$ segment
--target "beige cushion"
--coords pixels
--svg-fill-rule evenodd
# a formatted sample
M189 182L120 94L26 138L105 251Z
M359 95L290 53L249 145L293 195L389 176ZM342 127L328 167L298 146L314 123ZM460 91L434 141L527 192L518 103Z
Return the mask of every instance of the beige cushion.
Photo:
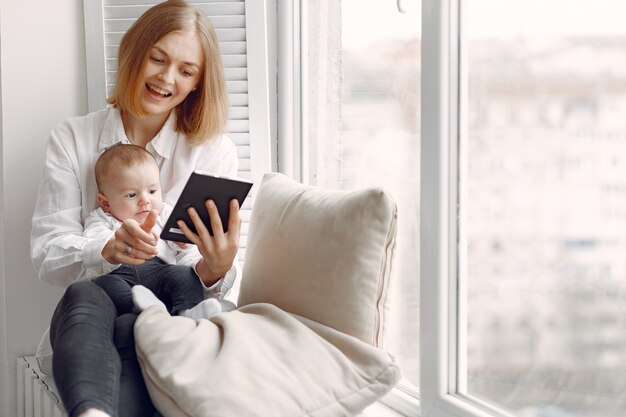
M252 304L236 310L198 321L182 317L173 317L156 305L140 314L135 326L136 350L150 395L157 409L166 417L188 416L217 417L231 416L290 417L305 416L328 417L353 416L392 388L400 377L399 367L390 355L357 339L306 319L295 317L269 304Z
M264 176L253 207L238 305L264 302L273 304L284 310L336 329L378 347L382 347L383 336L388 329L387 321L389 306L389 282L391 262L396 233L396 206L390 196L381 189L369 189L351 192L333 191L302 185L280 174L271 173Z

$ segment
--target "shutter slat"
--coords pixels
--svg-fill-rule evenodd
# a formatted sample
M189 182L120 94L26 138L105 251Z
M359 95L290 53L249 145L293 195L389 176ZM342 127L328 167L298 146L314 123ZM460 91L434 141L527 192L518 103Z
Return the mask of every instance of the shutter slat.
M241 15L228 15L224 16L210 16L209 19L215 29L234 28L245 28L245 16ZM104 27L106 32L126 32L136 20L136 18L113 18L104 20Z
M195 5L206 3L244 3L244 0L188 0L188 3ZM110 6L120 5L121 6L128 5L130 0L107 0L106 4ZM157 4L162 2L164 0L142 0L137 2L137 4L143 4L152 5Z
M219 42L245 42L246 38L245 32L245 28L227 28L223 29L215 29L216 34ZM105 32L105 46L110 46L119 45L124 32Z
M243 15L245 14L245 6L243 2L212 2L210 3L200 3L194 4L195 7L204 13L210 18L214 16ZM104 19L118 19L137 18L152 6L151 4L145 4L141 5L106 5L104 8Z
M249 158L244 158L239 161L239 170L244 171L248 171L248 173L251 169L251 162Z
M246 42L219 42L220 53L223 55L245 55L247 51L246 50ZM118 56L119 45L107 45L105 49L105 55L106 59L112 59L116 60Z
M234 144L238 146L243 145L248 145L250 142L250 137L249 133L236 133L232 132L234 133L229 133L228 136L234 143Z
M226 83L229 94L236 94L247 93L248 91L248 86L247 81L227 81Z
M230 115L230 119L234 120L247 119L249 118L249 111L248 107L243 107L231 106L229 109Z
M238 157L242 159L244 158L249 159L250 157L250 146L248 145L242 145L240 146L236 146Z
M245 201L244 202L244 206L241 212L241 216L242 220L246 222L250 220L251 213L248 209L252 207L251 197L247 197Z
M238 133L249 132L249 121L247 120L229 120L227 128L227 132L232 133Z
M247 80L247 68L239 68L233 67L231 68L224 68L224 73L225 79L229 81L232 80Z
M229 101L231 106L248 106L248 95L246 94L229 94Z
M224 68L242 68L247 67L247 62L246 55L222 55L222 63Z

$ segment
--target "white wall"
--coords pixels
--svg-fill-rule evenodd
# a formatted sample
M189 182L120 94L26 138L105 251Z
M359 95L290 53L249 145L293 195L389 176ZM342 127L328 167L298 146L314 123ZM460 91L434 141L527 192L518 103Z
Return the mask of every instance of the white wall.
M17 357L34 352L43 331L61 294L61 290L48 286L37 279L29 255L30 222L42 169L45 144L50 130L59 122L69 116L83 114L87 111L82 0L1 0L0 5L0 69L1 109L0 164L1 169L0 202L4 223L0 222L0 262L0 325L3 329L0 334L0 416L14 416L16 412L15 365Z

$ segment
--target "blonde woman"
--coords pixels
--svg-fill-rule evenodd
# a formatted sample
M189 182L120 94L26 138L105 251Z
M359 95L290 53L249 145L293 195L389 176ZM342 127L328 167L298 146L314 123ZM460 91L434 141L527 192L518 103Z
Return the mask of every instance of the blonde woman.
M84 236L84 221L97 206L97 187L94 175L94 165L100 154L120 142L142 146L154 156L159 167L164 201L174 204L191 172L196 169L232 176L237 174L236 147L223 133L228 117L227 96L216 35L207 17L182 0L171 0L156 5L145 12L125 34L119 48L117 81L106 109L64 121L52 131L47 146L45 168L32 221L31 257L41 279L50 284L67 288L52 317L49 338L43 339L37 356L43 363L52 356L52 373L68 416L152 416L155 411L148 396L135 355L133 336L134 314L118 315L115 307L104 291L87 278L97 276L114 265L140 265L156 255L156 237L151 231L156 219L151 215L140 223L134 219L125 220L118 229L97 237ZM216 207L207 201L207 208L217 234L210 236L196 215L191 215L199 234L184 226L183 231L197 247L197 261L194 266L206 298L223 296L232 286L236 276L234 262L238 248L240 221L238 207L233 201L227 233L219 233L222 229Z

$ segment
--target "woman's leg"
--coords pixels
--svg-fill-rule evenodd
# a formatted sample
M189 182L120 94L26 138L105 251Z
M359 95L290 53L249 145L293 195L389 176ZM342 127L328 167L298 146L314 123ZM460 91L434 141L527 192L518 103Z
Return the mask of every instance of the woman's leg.
M136 355L134 339L134 324L138 316L132 313L122 315L116 319L115 324L114 340L118 351L121 362L121 373L119 401L119 417L152 417L155 411L147 391Z
M70 417L73 417L90 408L96 408L113 416L117 415L117 408L121 367L118 353L113 342L114 321L117 315L115 306L103 290L91 281L81 281L70 285L57 306L51 321L50 336L53 352L53 375L62 401Z

